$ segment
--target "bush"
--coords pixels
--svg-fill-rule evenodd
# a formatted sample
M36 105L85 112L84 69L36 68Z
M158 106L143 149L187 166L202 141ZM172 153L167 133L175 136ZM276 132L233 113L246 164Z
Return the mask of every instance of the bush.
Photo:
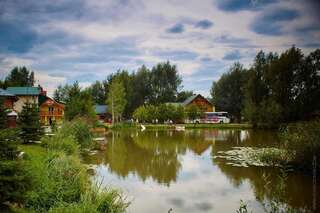
M57 203L64 202L77 202L88 187L88 180L86 172L77 157L73 156L68 156L63 152L54 152L48 153L48 156L41 162L31 161L31 169L34 175L34 190L27 195L26 207L32 210L42 212L47 211Z
M63 137L73 136L78 144L83 148L89 147L92 141L92 134L90 130L90 125L83 119L77 119L71 122L65 122L62 126L58 131L62 136Z
M72 135L65 135L60 132L57 132L56 135L55 135L51 137L46 137L42 138L42 145L48 148L48 151L62 151L66 153L68 155L78 154L79 152L79 146L74 136Z
M294 153L293 163L297 166L301 168L312 169L314 158L320 159L320 120L315 121L300 123L292 124L283 129L281 133L281 138L284 148ZM317 169L320 169L320 164L317 162Z

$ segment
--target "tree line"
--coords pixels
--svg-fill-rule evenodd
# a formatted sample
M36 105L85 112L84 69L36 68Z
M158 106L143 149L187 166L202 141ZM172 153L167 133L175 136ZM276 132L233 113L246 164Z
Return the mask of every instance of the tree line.
M143 105L158 105L169 102L181 102L193 95L193 91L188 91L182 90L182 79L179 74L176 66L167 61L167 62L160 63L149 69L143 64L137 71L130 73L126 70L119 70L115 73L108 75L104 81L97 81L87 88L80 89L78 81L71 85L61 85L54 91L54 99L57 101L66 103L65 115L67 119L71 119L80 112L80 114L92 114L93 110L91 106L98 104L102 105L107 104L115 120L120 120L120 118L131 118L135 109Z
M218 81L213 82L211 90L212 100L218 110L222 110L227 111L232 114L237 121L248 121L255 126L263 125L270 126L276 125L280 123L294 122L300 120L304 120L319 116L320 102L320 49L317 49L305 56L300 49L294 46L280 54L271 52L267 53L260 51L256 56L251 66L246 69L239 63L235 63L228 72L222 75Z

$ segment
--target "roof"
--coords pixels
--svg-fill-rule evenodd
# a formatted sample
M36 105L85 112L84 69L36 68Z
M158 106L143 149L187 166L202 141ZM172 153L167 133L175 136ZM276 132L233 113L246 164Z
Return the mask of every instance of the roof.
M191 96L185 100L182 104L185 106L192 102L198 95L193 95Z
M0 96L13 97L15 97L15 95L5 90L0 88Z
M7 90L7 92L17 95L23 95L38 96L40 94L40 90L39 87L8 87Z
M94 106L95 110L95 113L98 114L105 114L107 111L107 107L108 109L107 105L96 105Z

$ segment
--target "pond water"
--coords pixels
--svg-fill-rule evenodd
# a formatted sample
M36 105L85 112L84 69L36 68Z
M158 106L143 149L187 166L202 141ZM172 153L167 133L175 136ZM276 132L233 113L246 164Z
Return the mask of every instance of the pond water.
M262 167L236 167L227 164L226 160L215 158L219 151L225 151L237 146L256 147L271 147L279 145L276 132L268 131L201 129L183 131L149 131L131 130L109 131L106 136L107 145L105 150L82 157L85 163L95 165L94 179L103 185L109 187L120 188L131 203L128 210L130 212L148 213L167 212L172 208L171 212L236 212L240 205L240 200L245 201L252 212L263 212L263 205L275 197L274 192L278 182L279 169ZM312 209L314 200L315 189L313 186L312 177L296 172L289 174L286 184L286 192L278 196L284 203L292 207Z

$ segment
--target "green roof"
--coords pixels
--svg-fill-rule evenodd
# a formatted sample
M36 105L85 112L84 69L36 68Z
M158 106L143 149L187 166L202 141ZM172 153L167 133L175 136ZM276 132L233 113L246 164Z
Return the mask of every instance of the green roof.
M15 95L5 90L0 88L0 96L3 97L3 96L10 97L14 97Z
M8 92L12 94L19 95L25 95L38 96L40 93L40 89L37 87L9 87L5 90Z

